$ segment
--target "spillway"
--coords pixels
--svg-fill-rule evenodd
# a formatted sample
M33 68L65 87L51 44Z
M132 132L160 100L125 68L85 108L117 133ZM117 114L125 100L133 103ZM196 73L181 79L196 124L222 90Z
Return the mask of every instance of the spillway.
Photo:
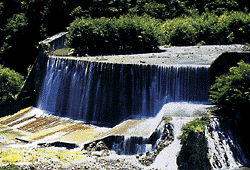
M38 79L35 87L37 102L28 114L20 112L20 113L0 120L0 124L15 128L28 133L24 133L19 139L30 142L34 144L45 143L65 143L72 144L72 147L87 145L91 142L115 138L109 149L121 154L126 154L131 155L154 150L155 142L151 140L151 136L157 129L161 132L159 125L163 116L173 117L171 123L173 127L174 137L174 142L160 152L154 163L148 168L155 168L155 167L171 169L177 167L176 161L176 157L168 152L174 148L178 148L173 152L177 155L181 147L178 137L181 133L181 127L187 122L193 119L197 112L203 112L206 106L203 104L210 104L208 101L211 71L210 66L211 63L204 60L211 56L201 57L199 62L194 61L195 57L182 51L181 57L175 56L171 58L171 62L163 64L170 57L166 57L157 64L143 64L142 58L138 58L138 63L121 63L125 58L117 56L109 58L109 60L118 58L120 63L90 60L77 58L57 57L51 56L43 59L36 64L36 70L41 70L34 77ZM235 155L243 155L238 160L234 158L233 152L229 151L232 146L240 148L237 143L231 142L232 137L226 141L231 141L230 148L226 144L218 150L220 146L219 142L224 140L225 136L220 135L218 121L211 121L212 131L210 132L206 130L206 136L208 140L209 154L214 156L210 158L210 164L215 168L220 168L219 159L222 168L235 168L248 163L241 151ZM158 165L161 159L167 160L162 166ZM156 58L147 57L148 62ZM75 123L72 119L79 120L84 120ZM100 128L91 124L109 128ZM226 153L227 157L221 158ZM226 148L227 152L222 151ZM46 64L42 64L44 60ZM189 58L188 62L185 60Z
M47 64L46 75L43 81L42 89L40 91L39 97L37 105L38 108L54 115L79 119L98 125L112 127L127 119L155 117L165 103L170 102L183 102L204 103L208 103L209 81L209 65L149 65L127 64L120 64L96 62L92 62L77 60L71 60L52 57L48 57Z

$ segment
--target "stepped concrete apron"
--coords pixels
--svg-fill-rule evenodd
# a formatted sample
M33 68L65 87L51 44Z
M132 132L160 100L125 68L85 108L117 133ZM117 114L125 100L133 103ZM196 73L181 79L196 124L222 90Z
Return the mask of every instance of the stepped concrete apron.
M50 143L59 142L66 143L75 144L79 146L83 143L86 144L94 141L103 139L110 136L131 136L140 137L151 136L154 131L157 127L161 120L161 117L152 119L136 120L129 120L125 121L118 125L113 128L103 128L87 124L83 122L70 119L67 119L45 114L40 114L33 111L37 108L31 107L24 109L13 115L0 118L0 134L7 130L6 129L17 132L20 135L16 135L16 138L23 141L37 143L35 144L44 143Z

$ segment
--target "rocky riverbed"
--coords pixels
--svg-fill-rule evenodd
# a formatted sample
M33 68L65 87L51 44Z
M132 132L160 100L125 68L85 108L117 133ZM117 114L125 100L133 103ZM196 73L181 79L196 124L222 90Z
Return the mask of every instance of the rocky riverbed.
M119 155L109 149L103 141L96 142L90 143L86 149L80 150L77 148L71 150L61 147L56 147L47 145L37 146L33 146L16 139L12 138L9 136L0 135L0 145L1 149L0 154L1 155L0 162L0 167L9 166L7 165L14 164L21 169L38 169L36 170L50 169L90 169L143 169L147 166L151 165L156 157L163 148L168 146L173 140L173 129L169 122L164 125L163 133L160 138L157 142L155 151L128 156L129 155Z
M9 141L3 136L1 136L2 141L1 145L0 156L1 154L0 163L0 167L4 167L8 165L13 164L17 165L21 169L35 169L39 170L50 169L73 169L97 169L143 169L143 166L136 160L135 156L123 156L117 155L109 150L104 146L101 151L91 150L71 150L64 148L60 147L48 146L32 147L27 144L21 142L17 140L13 140Z

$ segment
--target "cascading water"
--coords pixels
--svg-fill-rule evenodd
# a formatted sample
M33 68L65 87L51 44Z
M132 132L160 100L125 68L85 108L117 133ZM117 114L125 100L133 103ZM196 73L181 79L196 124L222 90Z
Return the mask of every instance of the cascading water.
M193 117L173 117L172 121L170 122L172 125L174 129L173 130L174 136L174 140L169 146L164 148L159 154L156 158L154 162L151 166L150 166L145 169L150 169L155 168L173 170L178 169L177 160L177 155L179 152L181 148L180 140L178 138L182 133L182 132L181 128L188 122L192 121L195 118Z
M249 161L245 156L243 151L237 140L233 140L234 138L230 131L225 131L221 129L220 124L217 118L212 118L210 123L210 127L205 129L205 135L208 140L209 153L210 157L210 163L214 169L236 169L244 165L249 165Z
M198 102L203 103L208 101L209 77L209 66L166 66L146 65L118 64L95 62L86 62L78 60L72 60L49 57L47 64L47 70L42 89L39 97L37 106L38 108L59 116L69 117L77 119L81 119L92 123L104 126L113 126L128 118L143 118L156 116L162 107L167 102L178 102L182 101L191 102Z
M199 108L198 111L203 111L206 106L204 104L208 103L208 97L210 82L210 65L172 65L174 66L119 64L95 62L89 62L70 59L49 57L47 63L47 68L46 73L40 93L37 106L40 109L55 115L80 119L103 126L114 126L123 121L129 118L150 118L161 119L164 113L173 118L171 122L174 128L174 141L167 147L160 152L154 163L151 167L155 168L159 166L164 169L177 169L176 159L176 155L180 150L181 146L178 137L181 133L181 128L184 124L193 119L195 112L195 108ZM235 159L225 141L231 142L230 146L236 146L240 148L237 143L233 143L231 138L227 138L217 131L218 127L218 123L215 119L212 123L213 130L209 134L206 129L206 135L210 149L211 163L214 168L232 168L248 161L242 157L239 159ZM135 154L147 151L154 150L154 144L150 143L148 137L138 139L130 136L124 136L119 144L114 141L113 150L123 154ZM221 149L218 144L219 141L223 141L225 146ZM159 112L163 107L165 112ZM243 154L240 151L239 155Z
M113 142L112 148L111 150L119 154L120 155L131 155L143 153L147 152L152 150L152 145L147 143L149 139L140 137L140 138L137 137L125 136L123 138L119 137L118 136L115 142Z

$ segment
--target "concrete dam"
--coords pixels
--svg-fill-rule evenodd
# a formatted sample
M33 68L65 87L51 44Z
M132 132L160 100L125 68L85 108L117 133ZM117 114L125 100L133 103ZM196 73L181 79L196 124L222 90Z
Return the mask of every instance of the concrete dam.
M177 138L183 125L194 117L199 117L211 104L208 99L210 86L216 76L227 72L229 67L236 66L238 61L242 60L249 62L249 53L241 51L242 45L229 45L227 46L205 46L183 47L161 47L162 52L156 53L109 56L71 57L51 56L39 56L36 62L24 88L26 95L32 95L34 103L33 107L27 108L14 115L1 118L0 123L6 126L6 128L18 129L22 134L18 139L29 142L32 146L47 143L54 144L59 143L70 148L78 147L82 149L86 148L91 142L103 140L109 141L109 147L116 153L131 155L154 150L158 139L163 134L161 125L164 118L169 117L174 117L172 121L176 142L168 147L180 146ZM169 157L174 162L168 161L162 166L176 167L175 158ZM248 160L241 157L241 164L246 164ZM229 167L237 167L238 165L235 160ZM210 136L210 145L215 147ZM224 164L223 169L228 165ZM230 153L226 153L230 157Z

